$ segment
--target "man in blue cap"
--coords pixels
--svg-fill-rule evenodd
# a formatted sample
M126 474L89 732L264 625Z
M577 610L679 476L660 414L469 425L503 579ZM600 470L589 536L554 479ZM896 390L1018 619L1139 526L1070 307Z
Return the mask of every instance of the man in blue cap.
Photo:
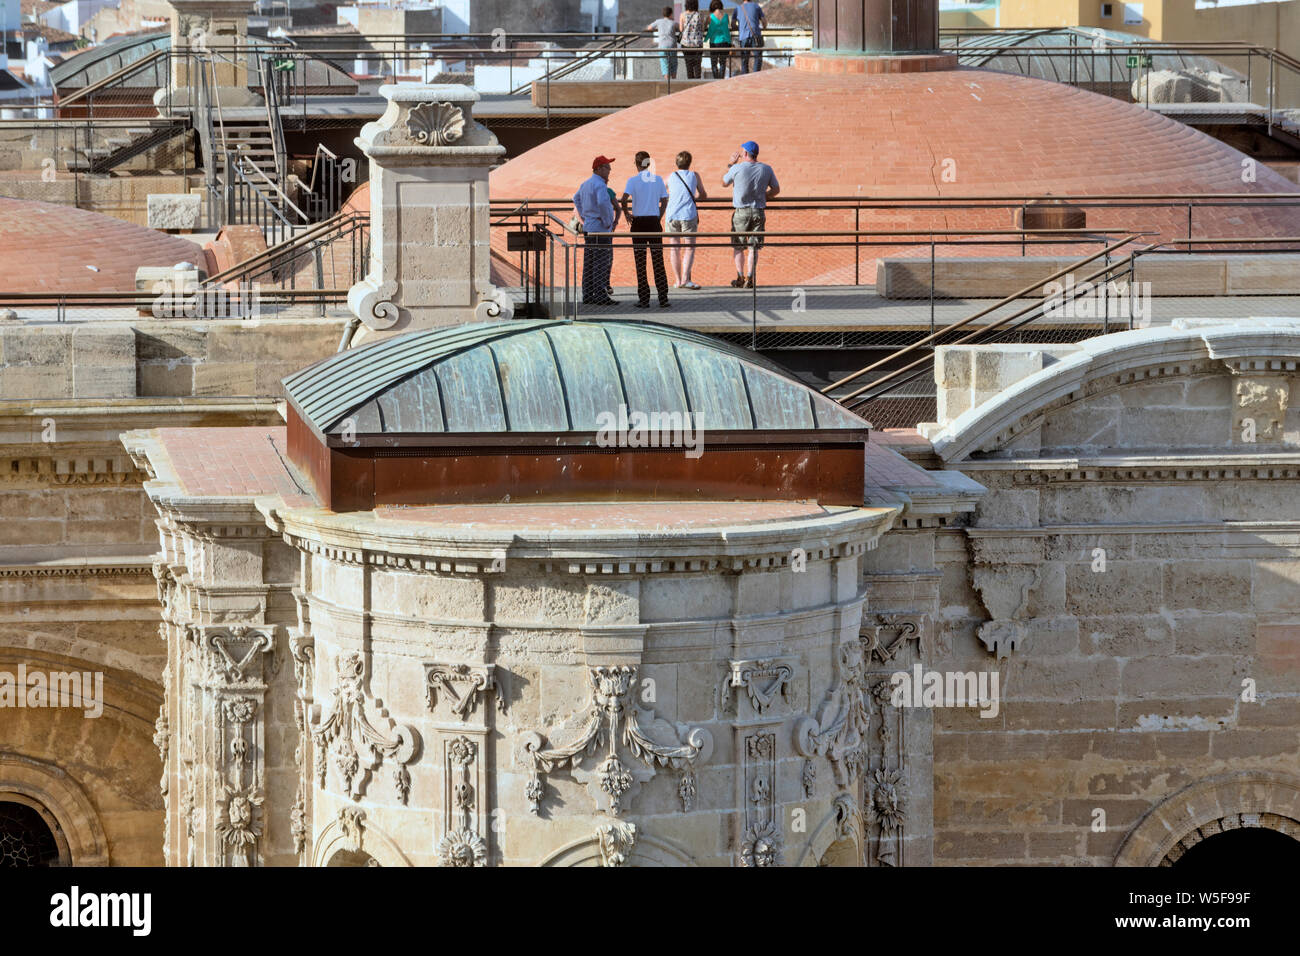
M765 209L768 200L777 196L780 190L776 175L770 166L758 161L759 147L755 141L747 141L731 157L728 170L722 175L722 184L733 186L732 246L737 278L730 283L735 288L753 288L757 253L762 244L762 234L765 227ZM743 236L746 232L753 236Z

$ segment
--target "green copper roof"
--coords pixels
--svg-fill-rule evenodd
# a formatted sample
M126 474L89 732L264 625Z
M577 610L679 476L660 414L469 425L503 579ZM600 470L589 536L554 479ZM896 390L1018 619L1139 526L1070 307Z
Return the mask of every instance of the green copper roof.
M702 427L717 430L862 429L867 423L758 354L704 335L657 324L523 320L463 325L410 333L337 354L283 379L289 398L304 418L323 434L338 434L350 418L355 434L467 432L597 432L601 413L617 415L621 404L630 412L691 413Z

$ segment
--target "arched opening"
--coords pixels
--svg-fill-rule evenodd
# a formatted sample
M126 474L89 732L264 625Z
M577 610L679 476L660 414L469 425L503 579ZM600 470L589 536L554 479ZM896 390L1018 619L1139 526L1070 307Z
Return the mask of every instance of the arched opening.
M1171 869L1184 873L1199 873L1226 876L1256 871L1261 863L1300 868L1300 841L1280 831L1261 827L1246 827L1221 832L1209 836L1192 846L1170 865Z
M817 865L821 867L858 867L862 866L861 853L857 841L850 837L845 837L831 844L823 854Z
M55 832L58 823L51 823L48 813L43 813L34 803L5 800L0 802L0 868L50 867L65 864Z

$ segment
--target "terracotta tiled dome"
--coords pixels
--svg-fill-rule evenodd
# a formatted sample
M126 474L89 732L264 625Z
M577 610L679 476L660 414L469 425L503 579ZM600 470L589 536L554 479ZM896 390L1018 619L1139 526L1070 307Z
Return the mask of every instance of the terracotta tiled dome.
M358 185L342 206L341 213L369 213L371 209L370 203L371 197L369 180Z
M63 205L0 197L0 289L12 292L87 292L134 291L136 271L141 266L169 267L184 261L203 266L206 260L203 250L194 242L100 214Z
M1137 106L1065 85L1016 75L969 69L882 75L818 72L789 67L707 84L623 110L553 139L508 162L490 175L493 200L570 197L590 171L590 158L601 153L616 157L610 183L621 194L637 150L649 150L661 175L670 173L678 150L689 150L711 196L731 196L718 180L730 155L744 140L755 139L780 178L784 196L964 196L1296 192L1298 187L1260 164L1254 184L1242 182L1243 154L1195 129ZM1300 226L1300 208L1248 211L1228 207L1195 211L1194 235L1295 235ZM861 229L1014 228L1014 211L944 214L915 210L860 214ZM806 253L774 249L767 258L766 281L800 281L852 271L853 249ZM1093 211L1089 215L1089 227L1159 225L1169 237L1184 235L1186 212ZM854 228L852 214L769 210L768 230L841 230ZM732 275L726 249L700 252L699 281L716 281ZM615 284L629 284L631 271L629 252L616 257ZM702 231L728 230L725 212L701 223ZM985 247L978 254L999 254Z

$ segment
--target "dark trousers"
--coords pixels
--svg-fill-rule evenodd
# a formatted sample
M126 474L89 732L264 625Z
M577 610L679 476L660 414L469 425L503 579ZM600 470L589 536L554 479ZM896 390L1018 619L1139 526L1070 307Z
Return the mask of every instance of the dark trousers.
M586 235L583 260L582 299L584 303L601 303L608 299L609 280L612 268L612 237Z
M686 69L687 79L697 79L701 78L701 72L702 48L682 47L682 54Z
M750 38L740 42L741 50L740 54L742 75L750 72L750 60L751 54L753 59L753 72L761 71L762 53L762 38Z
M726 78L727 63L731 50L730 44L715 44L710 47L710 62L713 78L717 79Z
M638 301L644 304L649 304L649 287L646 270L646 253L649 252L653 270L656 291L660 302L665 304L668 300L668 284L664 263L662 237L633 238L633 250L635 259L638 288ZM636 216L632 218L630 229L633 234L650 232L655 233L662 232L662 223L658 216Z

